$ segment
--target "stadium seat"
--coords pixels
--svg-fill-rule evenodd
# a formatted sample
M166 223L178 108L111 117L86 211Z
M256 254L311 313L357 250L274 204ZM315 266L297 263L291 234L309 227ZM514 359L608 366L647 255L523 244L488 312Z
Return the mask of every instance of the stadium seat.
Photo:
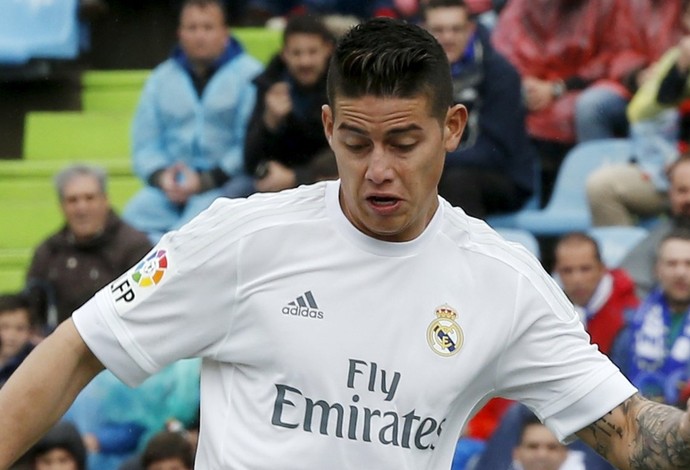
M592 226L590 213L586 196L585 182L590 174L596 169L606 164L628 162L632 152L631 142L626 139L605 139L578 144L567 154L559 170L552 195L547 205L542 209L529 208L523 209L507 218L488 218L487 222L495 228L517 228L526 230L537 236L557 236L570 231L586 231Z
M533 179L534 185L532 194L519 210L512 212L492 215L487 218L487 223L493 227L516 227L515 217L521 212L528 210L538 210L540 207L540 202L542 197L541 184L541 169L538 160L534 165L534 177Z
M126 113L130 118L134 115L135 109L146 80L150 74L151 70L89 70L82 75L82 108L84 112L113 112Z
M638 226L607 226L603 227L593 227L586 232L598 242L601 253L602 260L607 267L612 268L619 267L622 261L630 250L648 235L649 231L645 228Z
M231 30L232 33L245 48L246 51L264 64L267 64L274 54L280 50L282 42L282 31L263 27L236 27Z
M31 1L27 0L0 0L0 64L13 65L22 65L35 58L46 59L75 59L79 53L80 39L80 27L78 17L78 0Z
M119 112L78 112L62 111L60 112L31 112L27 114L25 122L24 151L24 162L42 161L54 161L59 168L68 163L81 162L89 162L104 166L110 175L131 176L130 139L131 114Z
M525 230L509 228L497 228L496 231L504 238L509 241L519 243L522 245L538 259L540 258L540 247L537 238L529 232Z

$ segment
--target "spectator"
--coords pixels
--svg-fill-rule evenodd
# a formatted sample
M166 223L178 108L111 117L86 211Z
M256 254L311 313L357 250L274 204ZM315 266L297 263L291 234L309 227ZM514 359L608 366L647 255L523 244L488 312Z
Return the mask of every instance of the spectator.
M635 282L638 298L642 299L648 295L655 283L654 274L654 268L657 248L663 237L676 227L685 227L690 226L690 157L682 156L671 165L668 174L669 183L668 196L670 207L669 217L661 220L646 237L627 254L621 263L620 267L630 274Z
M82 442L80 434L76 427L69 423L62 422L53 426L41 440L32 447L28 454L31 470L87 470L86 461L86 450Z
M628 107L633 148L630 164L607 165L593 173L587 181L587 192L594 225L634 225L642 218L654 217L664 212L668 206L666 172L670 164L681 153L687 152L690 144L690 121L687 117L690 106L690 94L686 85L690 63L690 34L679 39L677 45L666 52L651 72L642 71L647 78L633 98ZM690 2L685 1L682 14L678 14L686 32L690 32ZM669 8L679 2L662 2ZM679 114L686 117L679 120Z
M688 30L683 12L687 5L687 0L667 0L662 2L655 0L628 0L620 3L620 15L621 21L615 26L619 29L618 33L625 35L628 42L627 48L616 55L611 66L611 74L623 84L632 95L640 88L652 74L656 63L669 49L674 46Z
M124 219L146 233L155 241L165 232L178 228L208 206L222 193L221 186L231 180L238 194L246 193L252 180L244 174L242 156L247 123L255 101L255 91L251 81L262 69L261 64L243 50L239 42L228 35L222 1L218 0L185 0L181 12L178 32L179 44L170 58L158 66L147 81L133 122L133 162L136 173L146 184L126 206Z
M183 463L188 455L192 456L189 468L193 468L194 458L198 444L199 428L199 422L198 418L186 427L180 422L175 420L171 420L167 422L164 430L160 431L152 437L147 444L143 451L133 456L122 464L118 470L144 470L144 453L148 453L153 461L157 461L160 457L172 459L171 464L179 466L179 470L184 470Z
M316 181L313 164L318 153L329 148L323 130L321 119L322 106L327 102L326 85L326 72L335 39L320 19L312 16L300 15L290 19L283 34L283 46L281 52L272 59L265 71L254 80L257 87L257 101L248 129L244 152L246 168L249 174L255 175L255 189L262 192L281 190ZM332 176L337 177L334 158L332 158Z
M543 465L549 462L553 465L553 460L560 461L561 451L554 446L550 449L541 446L547 441L552 444L558 442L542 432L543 428L538 427L540 423L535 417L534 413L523 404L515 403L505 413L496 431L488 442L484 451L476 462L471 468L475 470L518 470L520 464L527 465L534 462L528 457L531 452L523 446L527 443L525 431L534 425L535 434L528 439L535 448L541 447L545 456L550 454L551 458L543 458ZM561 470L575 470L570 466L574 464L576 469L599 470L614 470L613 466L580 440L576 440L568 445L567 456L561 467L555 467ZM548 438L544 440L540 439L541 445L534 439L537 435ZM541 469L553 467L535 467Z
M142 455L142 465L144 470L192 470L193 466L193 451L192 446L182 434L176 432L164 431L151 438Z
M60 171L55 178L55 184L61 209L66 222L60 230L43 241L35 251L26 278L26 286L39 327L50 328L70 317L72 313L102 287L139 261L152 246L147 237L122 221L111 208L107 193L106 173L102 168L85 165L71 165Z
M535 168L537 157L525 130L525 109L519 104L521 95L520 76L511 64L493 49L488 30L474 19L466 2L462 0L428 0L423 13L426 28L433 34L443 47L451 66L455 102L467 106L469 117L459 148L447 154L444 170L439 186L439 193L452 204L460 207L470 215L481 218L491 214L517 210L531 194L534 187Z
M615 137L627 137L629 130L629 123L625 113L628 102L632 95L649 77L654 64L668 48L674 45L682 33L681 0L670 0L662 2L655 0L626 0L618 2L617 22L610 28L620 40L620 48L612 58L609 67L609 81L602 86L589 87L578 97L576 105L576 130L578 142Z
M81 430L88 453L89 468L101 470L116 470L131 457L142 451L152 436L165 427L167 422L174 420L185 426L197 420L199 404L199 379L200 361L192 359L178 361L155 374L139 386L131 388L124 384L109 371L104 371L94 378L78 396L62 420L75 424Z
M554 265L555 276L569 299L573 303L591 338L592 343L597 345L603 353L609 355L616 336L624 326L625 311L638 305L634 283L628 274L622 269L609 269L604 265L597 241L584 233L572 232L561 237L555 246Z
M645 298L641 306L631 314L629 324L616 342L614 350L614 360L622 371L646 398L668 404L685 408L681 394L689 380L690 354L690 245L690 228L680 228L672 231L665 236L659 244L655 269L657 284L653 291Z
M33 349L34 345L31 340L33 325L29 302L24 296L15 294L0 295L0 386L1 388L10 376Z
M495 46L518 70L522 78L525 102L528 110L527 127L540 155L542 179L543 204L550 197L558 170L566 153L576 141L575 111L576 101L582 92L609 76L609 63L620 48L620 39L612 26L617 22L617 0L595 0L591 1L575 0L510 0L502 11L492 35ZM608 98L612 94L604 93Z
M586 469L580 455L570 452L566 446L560 442L552 432L538 420L537 416L531 415L523 422L518 444L513 450L513 464L511 468L515 470L582 470Z

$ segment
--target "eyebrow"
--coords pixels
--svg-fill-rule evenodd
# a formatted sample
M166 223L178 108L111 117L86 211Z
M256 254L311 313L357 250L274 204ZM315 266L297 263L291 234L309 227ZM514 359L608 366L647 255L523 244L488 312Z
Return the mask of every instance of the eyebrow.
M423 130L419 125L415 124L410 124L403 127L396 127L386 131L386 136L391 136L403 134L414 131L421 131ZM345 123L341 123L338 129L348 131L365 136L367 135L364 130L356 126Z

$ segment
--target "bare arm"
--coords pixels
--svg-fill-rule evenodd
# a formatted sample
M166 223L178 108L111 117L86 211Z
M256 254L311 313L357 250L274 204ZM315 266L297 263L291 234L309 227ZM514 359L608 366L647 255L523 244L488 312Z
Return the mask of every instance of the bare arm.
M55 332L42 341L16 371L0 391L0 469L6 469L49 429L66 411L81 390L104 367L83 342L71 319L62 323Z
M684 412L676 408L650 401L637 394L624 402L602 418L577 433L579 437L621 470L635 469L661 470L690 469L690 412Z

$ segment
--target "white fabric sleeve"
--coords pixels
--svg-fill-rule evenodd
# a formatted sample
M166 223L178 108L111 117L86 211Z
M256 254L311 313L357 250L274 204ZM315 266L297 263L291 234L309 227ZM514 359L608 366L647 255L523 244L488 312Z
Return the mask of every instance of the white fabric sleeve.
M574 309L563 293L548 275L520 280L516 302L511 338L501 358L496 378L499 395L525 403L562 441L602 417L636 392L635 388L608 358L592 345Z
M236 239L218 227L218 218L212 215L219 208L214 205L180 231L167 234L161 241L141 262L97 293L95 297L73 314L75 325L86 343L100 361L124 382L133 386L175 360L194 357L213 357L219 347L230 334L236 286Z

